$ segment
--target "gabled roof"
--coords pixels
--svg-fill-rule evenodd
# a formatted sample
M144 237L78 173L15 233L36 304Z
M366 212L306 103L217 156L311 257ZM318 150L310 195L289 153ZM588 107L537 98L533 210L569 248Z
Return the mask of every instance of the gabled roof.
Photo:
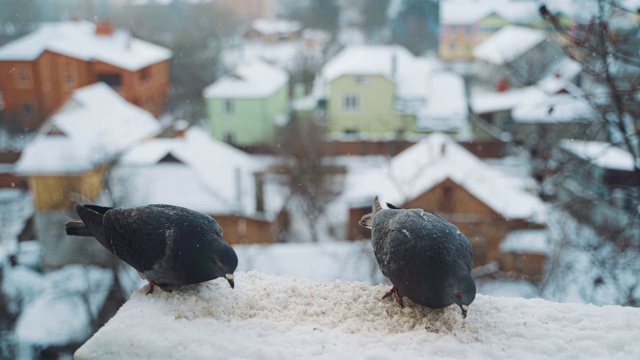
M348 192L353 199L371 198L379 194L385 202L401 204L420 196L445 180L450 179L462 187L497 213L508 219L526 219L536 222L542 222L546 211L544 204L537 196L526 190L527 183L521 179L514 178L494 169L459 145L449 136L437 132L426 137L394 157L386 168L373 170L369 172L360 174L349 179Z
M222 77L208 86L203 91L204 98L261 98L270 96L288 82L289 78L288 74L283 70L258 59L254 59L237 66L232 72Z
M573 140L567 139L562 139L560 143L561 148L581 158L594 164L599 167L607 169L627 171L633 171L634 165L634 160L632 155L627 151L623 149L606 142Z
M183 137L169 138L158 138L142 143L124 154L121 158L116 171L116 175L124 185L117 191L129 201L128 206L134 206L151 203L165 203L186 207L209 214L228 214L237 213L251 216L256 214L255 192L256 188L254 173L263 170L264 166L250 155L228 144L215 140L200 128L192 127L185 132ZM169 155L177 161L161 162ZM274 215L278 207L273 200L275 210L264 215Z
M128 102L105 83L98 83L75 90L69 100L45 122L34 139L27 146L17 164L17 172L24 175L54 173L79 173L87 171L100 164L110 161L121 152L134 144L154 135L160 131L160 124L150 113Z
M472 111L477 114L481 114L502 111L510 111L526 99L530 101L546 98L547 94L536 85L522 88L515 88L502 92L486 91L482 90L478 91L472 91L470 99L470 106Z
M554 94L539 98L523 99L521 103L514 107L511 113L514 122L519 123L564 123L582 121L592 122L596 118L596 113L586 99L575 97L569 94Z
M511 25L506 25L474 48L473 54L475 58L497 65L502 65L510 62L521 56L542 42L547 40L547 35L545 31L526 27Z
M141 40L132 37L129 32L117 29L110 35L96 35L96 24L85 21L69 21L71 22L46 23L33 32L12 42L0 47L0 60L32 61L36 59L46 50L86 61L101 61L131 71L135 71L145 67L171 58L172 54L169 49Z
M449 0L440 2L440 23L446 25L471 25L492 14L494 14L514 23L524 23L533 21L539 19L537 9L538 3L534 1L488 0L483 1L477 0Z
M346 47L324 65L321 71L322 80L326 83L345 75L381 75L397 83L398 97L424 97L427 92L427 81L428 73L431 67L426 59L417 58L401 45L355 45Z

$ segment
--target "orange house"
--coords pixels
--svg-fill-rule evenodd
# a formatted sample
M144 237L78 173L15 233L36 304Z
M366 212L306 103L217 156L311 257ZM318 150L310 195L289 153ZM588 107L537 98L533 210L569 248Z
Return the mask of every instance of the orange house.
M105 82L128 101L150 112L156 117L161 115L168 95L170 50L132 37L130 33L114 28L110 22L93 23L84 21L72 21L42 25L37 31L0 47L0 110L7 127L14 130L32 130L38 127L48 115L68 98L75 89L98 82Z

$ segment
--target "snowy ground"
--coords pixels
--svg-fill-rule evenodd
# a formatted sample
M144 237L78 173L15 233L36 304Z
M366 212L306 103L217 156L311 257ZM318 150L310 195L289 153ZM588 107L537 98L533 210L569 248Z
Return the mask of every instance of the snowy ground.
M471 306L467 319L462 319L459 309L452 307L441 310L433 310L410 303L403 309L390 299L380 300L388 287L383 285L369 286L363 283L338 281L328 282L290 277L281 277L252 272L239 272L236 278L236 288L232 290L224 280L218 280L168 293L159 291L145 296L146 287L136 291L115 317L78 350L74 357L78 360L114 358L184 359L205 358L235 358L294 359L305 358L348 359L427 358L434 359L465 358L640 358L640 309L615 306L598 307L593 305L555 303L537 299L502 298L479 295Z

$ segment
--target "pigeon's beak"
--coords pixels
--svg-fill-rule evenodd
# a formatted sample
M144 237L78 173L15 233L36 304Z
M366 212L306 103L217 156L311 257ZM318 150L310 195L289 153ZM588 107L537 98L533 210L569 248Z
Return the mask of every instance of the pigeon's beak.
M227 273L229 274L225 274L225 277L228 282L233 290L234 286L234 274L230 273L232 274Z
M460 306L462 313L463 320L464 319L466 319L469 306L467 305L461 304Z

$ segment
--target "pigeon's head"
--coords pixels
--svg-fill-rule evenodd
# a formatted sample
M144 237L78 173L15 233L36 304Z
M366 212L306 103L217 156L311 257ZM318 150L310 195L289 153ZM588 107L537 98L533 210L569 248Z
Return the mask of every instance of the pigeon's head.
M214 257L215 262L216 270L218 277L224 277L229 283L232 289L234 287L234 271L236 270L238 263L238 258L235 252L232 247L225 243L222 244L224 245L218 248Z
M476 287L475 283L470 275L469 275L462 278L462 281L459 281L457 287L452 294L455 305L456 303L461 309L463 318L466 318L468 309L470 304L474 301L476 294Z

